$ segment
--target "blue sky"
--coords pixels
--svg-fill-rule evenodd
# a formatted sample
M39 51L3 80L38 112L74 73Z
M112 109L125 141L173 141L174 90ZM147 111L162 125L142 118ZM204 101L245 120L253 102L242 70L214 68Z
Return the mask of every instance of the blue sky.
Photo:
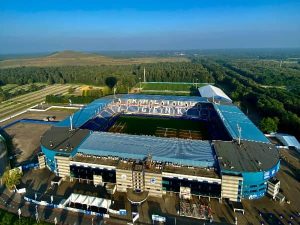
M254 0L250 1L242 0L193 0L172 1L164 0L136 0L128 1L108 0L42 0L0 0L0 54L11 53L32 53L65 50L97 51L106 50L161 50L194 49L245 48L263 48L300 47L300 1L292 0Z

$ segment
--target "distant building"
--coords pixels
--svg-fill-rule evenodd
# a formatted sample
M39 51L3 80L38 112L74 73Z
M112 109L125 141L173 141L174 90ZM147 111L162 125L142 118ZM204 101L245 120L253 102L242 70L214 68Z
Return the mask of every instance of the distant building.
M300 144L296 138L297 137L295 137L291 135L280 133L276 133L275 136L283 145L294 148L298 151L300 151Z
M199 92L201 96L206 98L213 99L213 101L218 101L227 102L231 103L233 101L219 88L211 85L208 85L198 88Z

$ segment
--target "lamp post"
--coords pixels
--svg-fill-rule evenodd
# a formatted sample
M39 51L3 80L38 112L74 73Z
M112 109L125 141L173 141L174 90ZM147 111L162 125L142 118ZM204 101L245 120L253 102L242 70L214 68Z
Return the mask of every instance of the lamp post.
M139 90L140 88L140 93L141 91L141 78L139 76L139 82L140 86Z
M38 209L38 205L36 205L35 210L36 208L35 219L36 217L36 222L39 223Z
M19 207L18 211L19 221L19 225L20 223L21 213L21 209Z

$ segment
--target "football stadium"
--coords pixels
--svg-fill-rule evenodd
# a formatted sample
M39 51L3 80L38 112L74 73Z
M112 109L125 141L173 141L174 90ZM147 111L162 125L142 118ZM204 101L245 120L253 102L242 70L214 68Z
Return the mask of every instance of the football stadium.
M233 105L231 99L220 89L211 85L207 85L199 88L199 96L178 96L131 94L108 96L98 99L82 108L71 116L52 126L41 138L41 152L38 157L40 168L47 167L58 176L64 178L75 179L95 186L99 185L121 192L127 192L128 198L133 203L144 201L147 196L156 196L160 197L170 192L176 193L183 198L188 198L192 195L220 199L227 199L238 202L244 199L255 199L263 197L268 192L268 180L275 176L279 168L280 163L278 150L237 106ZM139 193L143 198L135 198L135 193Z

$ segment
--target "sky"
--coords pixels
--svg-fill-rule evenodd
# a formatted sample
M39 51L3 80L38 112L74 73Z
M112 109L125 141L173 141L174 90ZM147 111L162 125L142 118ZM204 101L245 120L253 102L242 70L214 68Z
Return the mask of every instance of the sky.
M174 50L197 49L266 48L289 48L300 47L300 0L294 0L180 0L90 0L0 0L0 54L31 53L49 52L65 50L92 51L148 50Z

